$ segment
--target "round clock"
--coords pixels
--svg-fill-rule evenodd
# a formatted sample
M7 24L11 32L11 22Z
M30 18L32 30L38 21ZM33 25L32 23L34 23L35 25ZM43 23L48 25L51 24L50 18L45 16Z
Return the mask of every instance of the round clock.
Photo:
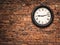
M49 7L45 6L40 6L36 7L32 13L32 20L35 25L41 27L46 27L50 25L53 21L53 13Z

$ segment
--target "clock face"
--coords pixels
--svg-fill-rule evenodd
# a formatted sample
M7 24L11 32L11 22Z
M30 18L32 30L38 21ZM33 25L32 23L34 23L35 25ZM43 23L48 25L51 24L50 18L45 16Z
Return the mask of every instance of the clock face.
M35 25L42 27L45 27L51 24L53 20L53 15L51 14L53 14L49 7L44 6L40 6L38 7L33 11L32 16L32 21L33 21Z

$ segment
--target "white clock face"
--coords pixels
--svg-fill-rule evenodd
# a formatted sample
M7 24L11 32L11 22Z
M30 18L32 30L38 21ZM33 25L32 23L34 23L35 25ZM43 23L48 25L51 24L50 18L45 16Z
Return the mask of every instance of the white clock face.
M43 25L48 23L51 19L51 15L50 11L46 8L42 7L43 8L39 8L35 11L34 16L35 21L39 24Z

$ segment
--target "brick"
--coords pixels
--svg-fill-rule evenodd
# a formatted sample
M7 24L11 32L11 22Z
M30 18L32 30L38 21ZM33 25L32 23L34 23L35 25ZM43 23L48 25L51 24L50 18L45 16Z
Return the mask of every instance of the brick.
M4 0L6 1L3 0L1 1L0 2L0 42L7 42L5 43L0 43L2 45L60 45L60 34L59 36L60 32L59 34L60 30L59 32L60 28L60 15L59 17L60 13L60 1L58 0L49 0L51 1L47 0ZM53 22L50 26L46 28L42 28L35 26L32 22L31 18L31 14L35 7L42 5L41 4L42 1L42 4L46 5L50 7L54 14L54 21ZM13 42L10 44L6 44L9 42ZM19 41L21 42L18 42Z

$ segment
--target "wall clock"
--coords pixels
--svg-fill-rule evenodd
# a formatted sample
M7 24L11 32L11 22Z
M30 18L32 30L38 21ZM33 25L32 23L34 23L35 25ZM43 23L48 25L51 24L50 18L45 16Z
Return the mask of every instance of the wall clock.
M53 21L53 13L49 7L45 6L39 6L35 8L32 13L32 22L37 26L42 27L46 27L50 25Z

